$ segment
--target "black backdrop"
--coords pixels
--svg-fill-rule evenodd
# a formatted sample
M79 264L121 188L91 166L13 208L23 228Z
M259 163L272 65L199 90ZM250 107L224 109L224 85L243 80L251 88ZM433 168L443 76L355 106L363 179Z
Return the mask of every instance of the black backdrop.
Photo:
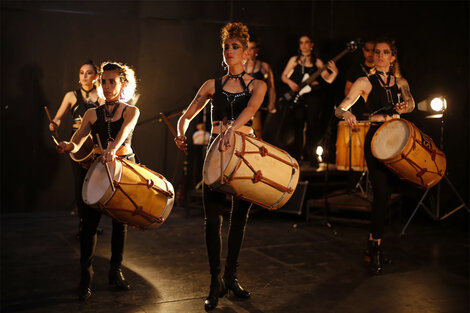
M63 210L70 209L73 203L73 182L69 157L56 155L50 140L43 108L46 104L54 115L65 93L78 88L78 68L89 57L96 62L118 60L134 66L139 79L138 91L141 96L138 103L141 113L140 121L151 121L138 125L134 135L134 146L142 162L171 180L179 177L183 157L176 149L163 124L156 122L158 112L168 112L188 104L204 80L222 75L219 32L222 25L232 20L245 22L262 41L261 57L272 65L280 92L280 75L288 58L296 53L298 34L305 32L312 33L323 60L331 58L344 48L346 42L354 38L384 35L397 39L402 72L409 82L416 102L434 93L442 93L448 100L445 128L445 151L447 155L449 176L467 202L469 191L469 117L468 72L469 2L407 1L344 2L340 1L51 1L1 1L1 168L2 212ZM340 76L330 88L327 106L330 111L341 99L344 86L344 73L349 65L360 60L360 51L339 60ZM408 117L437 141L439 137L439 121L426 119L416 111ZM61 139L69 139L70 119L66 118L60 130Z

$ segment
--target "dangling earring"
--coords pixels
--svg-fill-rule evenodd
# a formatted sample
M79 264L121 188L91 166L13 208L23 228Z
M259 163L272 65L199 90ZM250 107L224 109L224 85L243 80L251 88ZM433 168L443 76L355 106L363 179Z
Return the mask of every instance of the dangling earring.
M222 66L224 70L227 70L227 66L223 60L221 63L221 67Z
M247 62L247 60L245 59L243 59L242 63L244 66Z

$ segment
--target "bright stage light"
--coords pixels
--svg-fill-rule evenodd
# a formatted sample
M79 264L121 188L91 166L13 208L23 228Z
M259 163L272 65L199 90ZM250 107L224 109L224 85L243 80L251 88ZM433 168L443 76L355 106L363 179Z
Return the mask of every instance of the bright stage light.
M321 146L317 146L316 151L317 156L321 157L323 154L323 147Z
M443 97L436 97L431 100L430 105L431 109L436 112L443 112L447 108L446 99Z

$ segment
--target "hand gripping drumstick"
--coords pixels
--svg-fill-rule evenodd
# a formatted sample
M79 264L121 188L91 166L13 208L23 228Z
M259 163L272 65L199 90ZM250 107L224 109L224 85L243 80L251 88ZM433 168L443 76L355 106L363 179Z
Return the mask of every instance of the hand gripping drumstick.
M44 106L45 111L50 122L51 123L57 124L55 122L54 123L49 112L47 106ZM57 128L54 132L55 136L58 137L59 137L58 135Z
M110 182L113 193L115 190L115 188L111 175L107 162L105 162L105 166L108 178ZM97 139L101 154L103 157L103 150L99 135L100 134L96 134Z
M160 113L160 115L162 119L165 123L174 137L176 138L177 136L177 134L175 130L170 123L167 117L164 113ZM187 151L183 151L187 157L188 153Z
M56 146L59 146L59 144L56 138L52 135L51 136L51 137Z

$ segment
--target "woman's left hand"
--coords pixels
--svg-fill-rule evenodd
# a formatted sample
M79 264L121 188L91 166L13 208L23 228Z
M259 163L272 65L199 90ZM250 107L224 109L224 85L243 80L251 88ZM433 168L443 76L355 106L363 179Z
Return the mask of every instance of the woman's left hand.
M116 150L114 149L106 149L103 153L102 157L101 158L101 162L103 163L112 162L115 160L116 156Z
M395 105L395 108L394 108L396 112L400 114L407 113L408 111L408 106L406 102L407 101L402 101L404 102L401 102Z
M228 128L227 128L222 137L219 144L219 151L226 151L230 146L230 140L233 134L233 129L234 128L230 127Z
M338 74L338 69L334 61L329 61L327 64L327 68L333 73Z

